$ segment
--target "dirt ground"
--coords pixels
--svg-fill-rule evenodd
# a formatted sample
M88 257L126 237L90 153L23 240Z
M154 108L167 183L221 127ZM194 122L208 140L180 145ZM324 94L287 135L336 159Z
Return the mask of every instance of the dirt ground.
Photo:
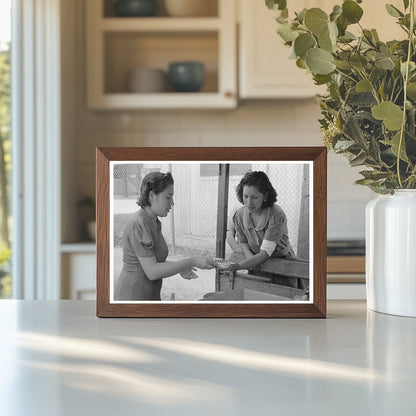
M205 294L215 291L215 269L209 270L202 270L198 269L196 273L199 277L198 279L188 280L183 279L179 274L168 278L163 279L163 283L162 287L161 296L162 301L176 300L195 301L202 299ZM115 279L118 279L122 266L122 248L114 248L114 271ZM180 256L169 256L168 260L174 261L183 258Z

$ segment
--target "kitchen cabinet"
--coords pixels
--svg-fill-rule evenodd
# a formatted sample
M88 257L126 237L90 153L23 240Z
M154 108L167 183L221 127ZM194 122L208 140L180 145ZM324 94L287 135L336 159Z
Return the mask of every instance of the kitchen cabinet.
M74 244L63 244L61 247L61 266L62 270L61 283L61 299L84 300L95 300L96 296L96 263L95 244L91 243L78 243Z
M311 75L297 67L294 59L290 59L291 49L283 44L283 41L277 33L277 25L275 18L279 12L268 10L263 1L243 0L238 0L239 32L239 96L243 99L283 99L312 97L326 92L325 86L314 86ZM384 5L380 4L379 0L367 0L360 5L364 10L364 14L361 24L367 28L376 28L381 40L385 41L394 38L403 38L403 33L392 17L386 12ZM332 9L334 4L343 4L340 0L336 2L332 0L299 0L288 4L289 12L299 11L305 8L319 7L329 13ZM396 5L399 9L403 8L402 0L394 0L389 3ZM359 25L352 25L347 29L355 33L360 30Z
M267 9L263 1L239 0L239 94L241 99L255 98L270 99L274 98L283 99L312 97L324 91L321 87L314 85L311 75L296 66L295 60L289 58L292 50L283 44L282 40L277 34L277 24L275 20L278 12ZM313 7L320 7L326 10L325 3L329 0L297 0L296 5L296 10Z
M110 2L102 0L88 0L86 4L87 64L87 102L90 109L217 108L233 108L237 105L236 29L235 2L228 0L208 0L218 2L218 16L196 17L171 17L163 14L152 17L115 17ZM206 73L204 85L199 92L176 93L168 88L164 92L152 93L136 93L128 91L127 80L130 71L141 68L168 70L169 63L179 61L199 61L204 64Z

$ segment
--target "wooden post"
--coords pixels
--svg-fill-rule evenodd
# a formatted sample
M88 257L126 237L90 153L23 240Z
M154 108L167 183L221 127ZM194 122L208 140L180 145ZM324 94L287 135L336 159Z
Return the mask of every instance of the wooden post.
M303 169L302 188L301 202L299 224L298 237L297 258L303 260L309 261L309 221L310 217L309 212L309 204L310 200L309 189L309 165L305 164Z
M229 164L220 164L219 167L218 195L217 216L216 246L216 256L219 257L224 258L225 255L226 239L227 215L228 211L228 200L229 178ZM217 269L216 274L216 284L215 282L216 291L219 291L220 280L219 279L219 272Z

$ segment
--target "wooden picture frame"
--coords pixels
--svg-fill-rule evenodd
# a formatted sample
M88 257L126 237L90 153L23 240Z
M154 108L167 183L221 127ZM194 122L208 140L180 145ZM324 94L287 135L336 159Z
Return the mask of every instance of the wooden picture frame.
M326 318L326 276L327 150L323 147L192 147L168 148L152 147L114 148L96 148L97 251L97 317L152 317L269 318ZM299 207L291 211L300 212L298 227L298 247L303 243L306 247L306 260L292 259L272 259L273 269L265 263L244 276L238 272L234 274L215 269L215 290L203 297L203 300L181 301L175 299L155 301L125 301L115 299L114 287L117 277L115 271L115 254L114 206L121 184L129 185L130 178L120 180L116 173L124 166L142 167L136 181L143 179L143 172L151 171L153 166L168 164L176 172L190 164L194 172L201 172L197 179L204 183L203 173L218 165L217 196L215 254L224 254L226 250L225 231L230 197L226 194L228 187L220 182L230 178L229 169L234 167L236 171L249 163L255 171L257 166L265 166L268 170L279 172L283 169L295 169L297 173L301 166L305 174L302 185L296 178L296 189L302 189ZM251 290L249 284L264 285L270 292ZM297 280L299 286L292 288L276 278L286 279L292 283ZM175 178L175 213L181 213L181 208L177 206L177 183ZM117 247L117 258L120 263L122 249ZM295 295L301 287L305 296ZM213 217L209 221L203 218L200 222L213 223ZM299 233L307 229L305 238ZM288 263L290 272L284 272ZM179 191L188 188L179 186ZM133 197L131 204L136 203Z

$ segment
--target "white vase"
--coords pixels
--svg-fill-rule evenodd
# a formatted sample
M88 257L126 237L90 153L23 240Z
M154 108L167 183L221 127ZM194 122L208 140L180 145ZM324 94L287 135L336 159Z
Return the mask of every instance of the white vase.
M366 278L367 304L368 308L378 312L403 316L416 317L416 190L397 190L393 196L379 196L368 203L366 209Z

